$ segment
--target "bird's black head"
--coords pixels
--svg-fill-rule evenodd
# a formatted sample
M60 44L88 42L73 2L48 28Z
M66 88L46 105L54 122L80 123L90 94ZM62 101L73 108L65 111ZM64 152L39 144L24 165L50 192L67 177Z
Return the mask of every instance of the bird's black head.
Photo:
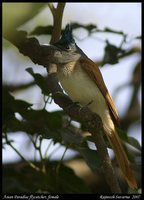
M59 47L61 49L67 51L71 51L69 50L75 51L76 49L75 41L72 34L72 29L70 25L68 24L65 29L59 41L58 41L53 45Z

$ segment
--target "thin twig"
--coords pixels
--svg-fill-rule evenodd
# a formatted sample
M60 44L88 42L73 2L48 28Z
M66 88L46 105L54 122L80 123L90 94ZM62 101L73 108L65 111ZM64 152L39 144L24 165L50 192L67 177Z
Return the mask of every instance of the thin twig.
M59 170L65 155L68 148L67 146L66 146L63 154L60 161L59 162L56 168L56 172L58 175L59 171Z
M43 138L41 136L39 139L40 145L39 143L39 148L38 149L41 161L42 165L42 172L46 173L44 172L46 172L45 159L43 158L42 151L42 142Z
M31 167L37 171L40 171L40 169L35 165L31 162L25 159L23 155L13 146L11 142L9 142L6 132L5 134L6 144L10 146L20 157L23 161L28 163L30 167Z
M57 152L60 147L60 143L59 146L56 147L49 155L49 161L50 159L55 152Z
M51 11L53 16L55 15L55 10L56 10L53 4L54 3L48 3L48 6Z
M44 156L45 161L46 160L48 156L47 153L48 155L48 151L53 142L53 140L51 140L45 151Z

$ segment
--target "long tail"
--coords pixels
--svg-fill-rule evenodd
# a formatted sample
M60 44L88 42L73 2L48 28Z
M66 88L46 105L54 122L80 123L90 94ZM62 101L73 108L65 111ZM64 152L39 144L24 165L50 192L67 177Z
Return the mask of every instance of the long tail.
M137 183L132 171L132 169L131 169L129 161L123 147L120 139L114 127L114 130L109 133L106 132L106 134L110 143L111 144L116 156L118 163L125 178L128 184L132 189L136 189L137 187Z

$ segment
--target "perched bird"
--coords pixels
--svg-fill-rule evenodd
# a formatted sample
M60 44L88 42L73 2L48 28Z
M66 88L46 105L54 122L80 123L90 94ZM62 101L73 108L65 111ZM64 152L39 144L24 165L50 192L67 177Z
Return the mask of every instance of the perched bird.
M91 60L87 56L77 45L72 35L72 30L70 25L67 25L59 41L52 45L56 46L56 50L53 59L53 63L57 65L57 70L58 78L63 88L68 95L74 102L78 102L85 107L87 105L91 111L97 113L101 117L105 133L114 151L120 168L128 184L131 188L135 189L137 188L137 184L134 176L128 159L116 130L115 125L119 124L119 119L117 110L113 101L104 82L102 75L97 65Z

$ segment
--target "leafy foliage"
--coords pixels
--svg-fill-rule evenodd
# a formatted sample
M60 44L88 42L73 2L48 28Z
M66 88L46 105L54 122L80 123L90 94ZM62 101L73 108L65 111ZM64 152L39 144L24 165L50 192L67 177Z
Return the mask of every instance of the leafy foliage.
M35 193L53 193L64 194L62 193L73 194L89 193L91 192L84 182L79 178L76 176L72 169L69 168L61 164L59 169L57 172L57 167L59 164L59 162L46 162L47 170L45 173L36 171L29 166L24 163L18 163L15 165L11 164L7 166L4 167L3 174L3 185L7 185L7 187L4 187L3 190L4 193L14 193L16 192L20 194L23 193L30 193L28 194Z
M120 56L124 53L126 52L120 47L117 47L111 44L107 41L107 44L105 48L105 54L104 56L102 65L106 64L106 63L110 64L114 64L118 63L119 59L119 55Z
M50 93L49 88L48 90L46 79L44 79L42 75L37 73L34 73L32 68L27 68L26 71L32 75L35 80L35 83L40 87L43 94L48 96Z

